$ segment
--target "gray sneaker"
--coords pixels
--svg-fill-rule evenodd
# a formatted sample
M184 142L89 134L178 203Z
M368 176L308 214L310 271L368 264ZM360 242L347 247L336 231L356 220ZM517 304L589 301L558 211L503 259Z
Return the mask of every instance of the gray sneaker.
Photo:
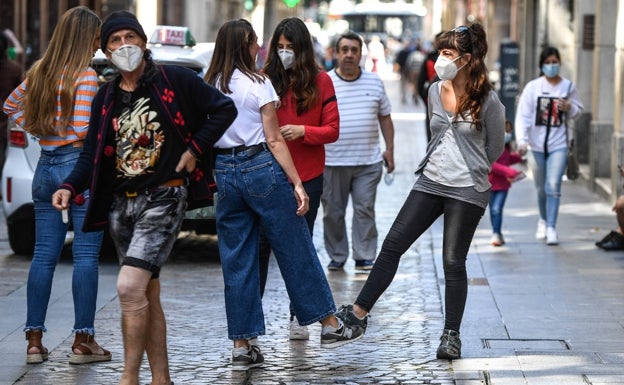
M365 334L362 328L358 326L351 326L345 325L338 317L339 327L335 328L331 326L325 326L322 328L321 341L321 347L326 348L335 348L359 339Z
M364 334L367 327L367 322L370 315L366 315L363 319L358 318L353 311L353 305L342 305L334 315L339 319L342 320L345 325L350 326L359 326L362 330Z
M264 358L260 351L260 348L256 345L250 345L248 350L242 347L238 348L234 348L232 352L232 370L242 371L261 366L264 362Z

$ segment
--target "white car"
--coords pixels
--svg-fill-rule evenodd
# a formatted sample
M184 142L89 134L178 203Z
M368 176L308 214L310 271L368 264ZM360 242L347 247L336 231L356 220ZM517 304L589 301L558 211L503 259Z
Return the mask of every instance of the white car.
M2 193L2 208L6 221L9 244L15 254L33 255L35 239L34 209L31 187L35 169L40 155L40 147L37 139L10 120L8 124L8 143L1 183ZM159 64L172 64L184 66L192 69L202 77L209 66L215 43L196 43L187 27L158 26L150 39L148 46L152 52L154 61ZM215 207L207 207L188 211L182 229L186 231L192 230L199 234L216 234ZM108 63L104 54L99 49L93 60L93 67L104 81L116 71Z

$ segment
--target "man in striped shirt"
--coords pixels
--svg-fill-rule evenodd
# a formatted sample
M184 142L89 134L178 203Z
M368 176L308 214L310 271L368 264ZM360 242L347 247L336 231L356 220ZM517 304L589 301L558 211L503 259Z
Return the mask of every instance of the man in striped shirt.
M329 72L335 88L340 118L340 136L336 142L325 145L326 153L326 167L324 173L324 189L322 197L324 212L323 219L325 248L331 259L328 270L342 270L349 255L349 244L346 232L345 213L350 195L353 205L352 244L353 256L356 272L368 272L372 267L377 251L377 233L374 208L377 186L381 179L383 163L387 164L387 172L391 173L395 169L393 152L394 126L390 115L391 107L382 81L376 73L366 71L359 66L361 60L363 42L359 35L349 32L342 35L336 42L337 68ZM385 151L381 151L379 128L385 143Z

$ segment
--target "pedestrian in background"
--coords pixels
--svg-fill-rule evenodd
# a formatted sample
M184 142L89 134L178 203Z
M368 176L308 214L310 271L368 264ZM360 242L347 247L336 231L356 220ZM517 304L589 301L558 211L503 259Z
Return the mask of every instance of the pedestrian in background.
M560 74L561 57L557 47L547 47L541 52L539 62L540 76L526 84L519 98L515 121L516 139L518 143L518 150L521 155L528 154L528 161L533 177L536 190L540 218L537 225L536 239L545 239L547 245L555 245L559 243L556 227L561 195L561 181L567 165L567 153L573 139L573 130L568 124L568 120L580 117L583 107L576 88L572 81L565 78Z
M334 316L335 306L330 288L317 256L304 215L309 210L309 200L288 149L284 136L290 137L290 133L280 132L276 110L279 98L268 78L256 71L255 58L259 49L256 32L246 19L227 21L218 31L213 58L204 79L234 99L239 115L221 139L215 144L216 150L215 172L218 189L217 222L218 243L225 286L225 301L228 326L228 337L233 340L232 365L233 370L245 370L262 365L264 358L258 345L249 341L265 333L265 328L260 289L258 248L260 225L264 230L277 261L297 319L302 326L321 321L322 326L321 347L335 347L356 340L363 335L360 327L347 328ZM287 55L279 59L288 64Z
M436 72L442 80L433 84L429 92L431 126L433 139L429 144L426 155L416 170L417 180L390 229L370 274L353 305L343 305L337 314L348 325L357 325L365 329L367 324L367 316L379 298L391 283L397 271L401 256L440 216L444 216L443 248L442 252L445 286L445 323L436 357L442 359L456 359L461 357L460 328L466 302L468 286L466 268L466 257L476 229L488 203L490 185L488 175L492 164L502 153L504 145L504 107L488 80L488 72L484 60L488 48L485 31L481 25L475 24L469 27L461 26L442 34L437 42L440 54L435 66Z
M388 174L395 170L394 155L394 126L391 117L391 106L382 81L379 76L360 67L363 43L359 35L350 32L340 36L336 42L337 68L329 72L335 88L340 118L340 136L338 140L325 146L326 154L323 195L321 199L324 210L323 220L325 248L331 260L328 266L328 270L342 270L349 256L349 243L345 221L346 210L350 196L353 206L352 235L352 252L356 270L365 272L371 269L377 252L377 240L378 234L375 222L375 204L377 188L382 176L382 163L386 163ZM385 151L381 152L379 133L380 129L385 143Z
M335 142L339 135L339 116L335 93L332 81L325 71L321 70L315 60L315 54L311 36L304 22L300 18L293 17L282 20L276 28L272 36L264 71L271 81L280 99L277 115L281 135L285 139L294 164L309 199L309 209L304 215L310 235L312 235L323 189L323 173L325 166L325 144ZM260 256L261 292L263 294L267 279L270 251L270 246L263 231L261 234ZM309 339L307 327L299 325L291 306L290 323L290 339Z
M4 104L4 102L10 94L22 81L23 70L19 64L8 58L9 40L4 31L0 31L0 103ZM8 116L2 111L0 111L0 178L2 175L2 171L6 157L7 139L7 132Z
M424 102L426 111L425 122L427 141L428 143L431 139L430 121L428 111L428 93L430 85L439 79L437 76L434 66L439 54L436 41L443 33L443 31L436 34L431 50L427 53L420 69L416 83L416 87L420 96Z
M33 178L32 191L35 213L35 249L29 272L27 288L27 317L24 329L28 341L27 354L27 363L34 364L48 360L48 350L42 345L42 334L46 332L45 323L55 268L59 260L71 220L74 232L72 245L73 265L72 290L74 306L74 326L72 330L75 336L69 363L79 364L111 360L110 352L100 347L94 338L95 332L94 322L98 289L98 261L103 232L84 232L82 228L86 212L85 201L89 202L89 190L85 191L71 202L67 201L64 208L69 210L68 219L63 221L63 215L52 206L52 196L63 179L70 173L80 154L88 128L92 101L97 91L97 74L89 65L99 43L101 20L94 12L85 7L74 7L63 14L54 30L49 46L41 59L34 63L23 82L13 91L4 104L4 112L25 130L39 139L41 153Z
M525 176L524 172L514 169L510 165L522 162L522 156L517 152L511 152L511 143L513 128L511 121L505 121L505 144L503 152L499 158L492 164L492 168L488 178L491 185L489 204L490 217L493 234L490 243L496 247L504 245L505 241L502 232L503 211L507 196L512 183L523 179Z
M612 231L599 241L595 243L597 247L601 248L607 251L624 250L624 195L620 195L611 210L616 213L617 229ZM619 177L624 177L624 171L621 166L618 165Z
M168 360L165 317L160 300L160 272L177 238L193 188L205 173L199 173L197 167L204 156L209 156L211 147L237 115L233 101L206 83L192 71L178 66L158 66L153 62L150 50L146 48L147 38L135 15L124 10L110 13L102 25L101 48L111 63L117 68L119 75L101 87L93 102L93 111L84 149L70 175L62 182L52 201L58 210L67 208L69 199L90 187L91 195L83 231L101 230L108 224L121 264L117 282L117 289L121 311L121 324L124 346L124 366L120 385L136 385L139 381L139 372L144 353L147 353L153 384L171 384Z
M394 70L400 75L400 84L401 104L407 104L408 96L416 103L418 99L413 98L414 93L415 80L418 76L418 71L420 70L420 66L417 68L412 68L409 60L412 54L422 54L420 46L417 39L413 38L409 38L408 40L396 55L394 63Z

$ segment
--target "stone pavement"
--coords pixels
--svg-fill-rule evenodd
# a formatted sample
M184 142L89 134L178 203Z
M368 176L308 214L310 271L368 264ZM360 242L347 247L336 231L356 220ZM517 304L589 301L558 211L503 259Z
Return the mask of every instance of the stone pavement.
M443 320L442 303L444 284L441 267L442 219L434 224L405 254L393 283L374 308L366 336L362 340L336 349L320 349L318 324L311 327L311 341L288 341L288 300L276 265L272 264L264 302L267 335L259 339L267 363L261 368L241 373L231 371L229 363L231 347L227 334L223 303L223 285L220 269L207 239L182 240L162 274L162 298L167 317L172 378L178 384L422 384L495 385L624 384L624 252L602 252L593 243L616 225L608 203L586 189L583 181L565 182L559 224L560 246L547 246L534 239L537 211L531 178L513 185L505 210L504 234L508 244L498 249L489 245L490 231L488 213L484 216L468 256L469 291L466 312L462 326L463 358L452 362L434 359ZM118 382L123 364L118 305L114 288L116 265L110 262L102 263L96 328L99 342L114 353L112 362L73 367L67 364L72 339L69 333L72 310L70 285L71 267L67 260L59 265L47 322L46 345L52 350L49 361L41 365L24 365L24 327L26 258L9 255L0 258L0 384L112 384ZM395 107L397 173L392 186L379 185L377 213L380 244L413 182L413 171L424 150L423 108L399 105L396 79L386 82ZM353 302L366 276L355 274L351 261L343 272L327 274L337 305ZM315 231L315 243L324 266L329 260L323 249L321 212ZM149 368L144 364L140 384L150 383ZM0 232L0 254L7 254L4 232Z

